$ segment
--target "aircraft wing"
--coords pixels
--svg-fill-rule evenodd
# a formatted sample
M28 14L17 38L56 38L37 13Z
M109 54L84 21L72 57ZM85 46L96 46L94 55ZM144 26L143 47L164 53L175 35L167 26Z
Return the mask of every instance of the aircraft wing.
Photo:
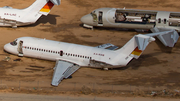
M79 66L69 62L58 60L57 59L56 64L54 68L54 72L52 80L52 83L50 83L54 86L58 86L58 85L61 81L62 79L67 78L71 75L77 70L81 67Z
M100 48L106 49L113 50L114 50L118 48L120 48L110 43L106 43L108 44L105 44L101 45L95 47Z
M159 28L155 28L157 27L153 28L150 30L154 33L148 34L145 35L151 36L155 36L166 46L170 47L174 47L175 44L178 40L179 36L178 32L173 29ZM160 34L160 33L164 33L165 34Z

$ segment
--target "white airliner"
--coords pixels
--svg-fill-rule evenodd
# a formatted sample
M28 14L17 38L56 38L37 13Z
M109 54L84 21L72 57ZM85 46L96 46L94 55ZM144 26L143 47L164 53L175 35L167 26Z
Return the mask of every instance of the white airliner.
M42 15L46 15L47 16L55 4L56 5L60 5L61 0L36 0L32 5L27 8L23 9L14 9L11 7L7 6L0 8L0 26L10 26L14 28L16 28L18 26L22 26L32 24L36 22Z
M24 56L36 58L49 60L56 61L56 64L54 68L54 73L53 77L52 82L51 84L54 86L58 86L62 79L67 78L71 75L82 66L87 66L97 68L117 68L125 66L134 58L138 59L149 43L156 40L152 37L155 36L160 37L168 47L173 47L174 45L177 41L179 37L178 33L176 31L172 30L171 31L167 31L142 35L143 34L136 35L121 48L117 49L118 47L111 44L110 43L101 45L96 47L92 47L88 46L80 45L69 43L62 42L43 39L31 37L23 37L15 39L15 41L9 43L4 46L4 50L10 53L20 56Z

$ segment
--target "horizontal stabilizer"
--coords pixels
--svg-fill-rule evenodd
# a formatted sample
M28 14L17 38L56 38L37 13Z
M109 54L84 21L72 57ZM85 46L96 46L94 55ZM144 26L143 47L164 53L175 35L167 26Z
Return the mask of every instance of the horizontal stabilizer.
M58 5L60 5L61 4L61 0L50 0L53 4Z
M138 49L141 50L145 50L145 49L149 43L149 42L154 41L156 40L152 37L144 35L138 34L140 35L136 35L135 38L135 40L138 46Z
M154 28L150 30L154 31L152 32L157 32L155 33L147 34L145 35L152 36L157 36L158 39L166 46L170 47L174 47L175 43L178 41L179 35L177 32L177 31L170 29Z
M111 50L116 50L114 49L120 48L110 43L106 43L108 44L105 44L97 46L95 47L99 48Z
M50 83L54 86L58 86L62 79L67 78L71 75L77 70L79 69L79 66L77 65L75 65L71 63L64 61L57 60L56 62L56 66L54 68L54 74L52 79L52 83Z

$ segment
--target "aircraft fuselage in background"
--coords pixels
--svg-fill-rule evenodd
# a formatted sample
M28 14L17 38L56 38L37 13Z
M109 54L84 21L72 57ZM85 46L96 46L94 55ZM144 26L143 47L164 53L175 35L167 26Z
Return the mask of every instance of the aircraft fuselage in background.
M128 9L112 8L101 8L93 11L89 14L82 17L80 21L84 23L84 27L91 28L93 28L93 26L106 27L120 28L137 29L144 29L148 30L154 28L154 27L161 28L174 29L180 32L180 12L175 12L161 11L143 10Z

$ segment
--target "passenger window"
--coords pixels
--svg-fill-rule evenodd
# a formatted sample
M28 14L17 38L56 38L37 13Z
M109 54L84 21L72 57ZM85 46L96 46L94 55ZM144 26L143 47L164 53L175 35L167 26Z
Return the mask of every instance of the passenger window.
M167 20L165 18L164 20L164 24L166 24Z
M158 21L158 23L161 23L161 18L159 18Z

